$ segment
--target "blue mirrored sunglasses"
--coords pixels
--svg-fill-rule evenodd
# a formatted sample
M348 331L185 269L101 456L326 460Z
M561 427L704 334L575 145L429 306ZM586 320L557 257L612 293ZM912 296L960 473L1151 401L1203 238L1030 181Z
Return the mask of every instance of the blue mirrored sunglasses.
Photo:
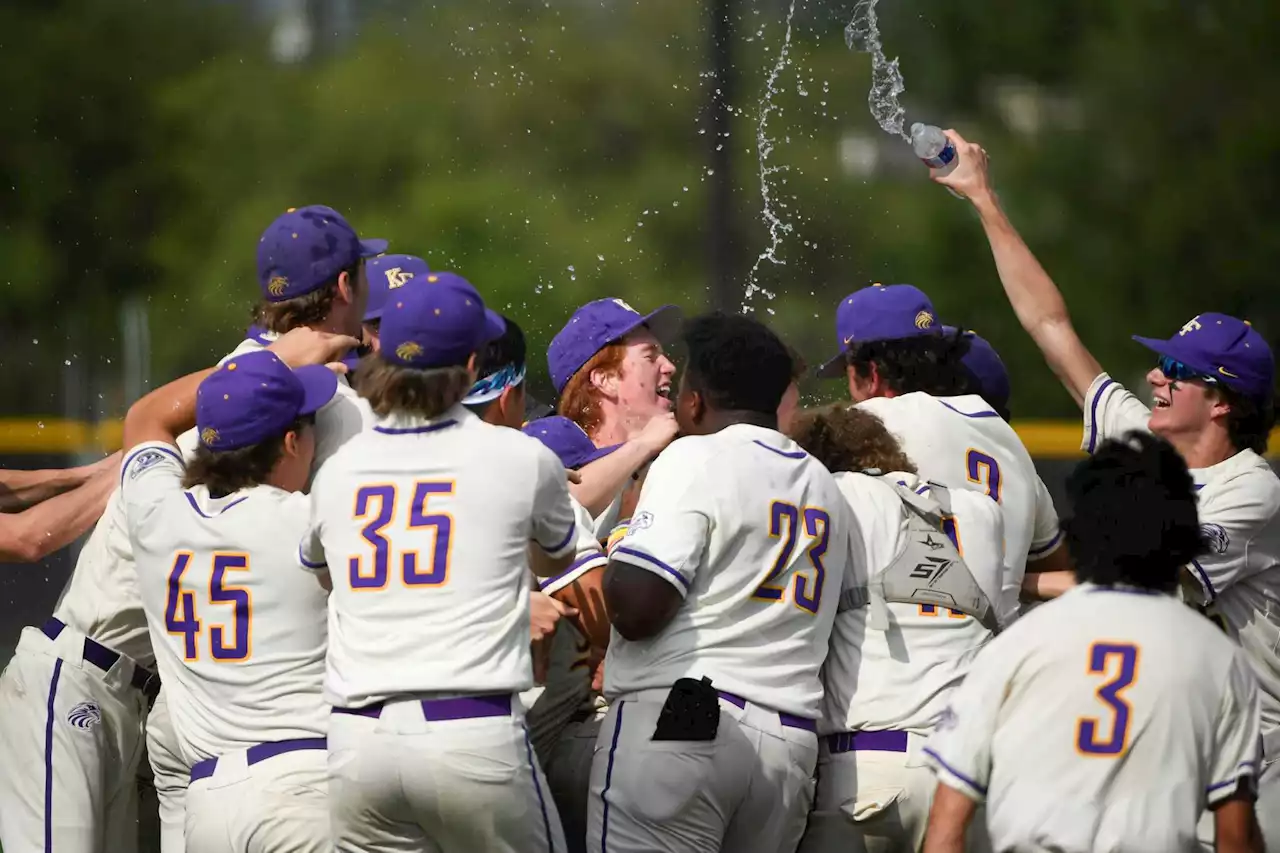
M1209 384L1217 384L1217 379L1194 369L1179 361L1168 356L1161 356L1158 361L1158 368L1169 381L1178 381L1199 380Z

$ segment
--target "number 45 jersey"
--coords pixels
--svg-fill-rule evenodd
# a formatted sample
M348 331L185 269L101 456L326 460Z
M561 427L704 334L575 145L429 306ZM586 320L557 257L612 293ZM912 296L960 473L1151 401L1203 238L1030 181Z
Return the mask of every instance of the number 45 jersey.
M150 441L132 449L125 461L122 489L143 604L180 747L190 763L265 742L325 736L329 709L321 700L327 637L326 594L313 577L297 568L296 544L310 520L307 496L261 485L214 499L203 486L182 489L183 465L174 446Z
M1127 588L1084 584L1032 611L987 645L979 654L925 750L942 783L987 806L987 820L995 850L1176 851L1197 850L1196 825L1201 812L1256 779L1261 758L1258 688L1243 653L1211 622L1168 595Z

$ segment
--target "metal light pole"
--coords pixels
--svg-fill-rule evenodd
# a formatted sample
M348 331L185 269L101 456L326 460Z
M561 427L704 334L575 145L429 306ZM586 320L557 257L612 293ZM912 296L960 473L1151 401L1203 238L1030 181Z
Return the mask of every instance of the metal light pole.
M732 117L729 108L734 99L736 78L733 62L731 17L735 0L710 0L710 48L712 68L714 74L710 101L709 166L713 171L708 187L708 241L711 308L729 311L736 300L733 264L734 235L732 203L732 146L728 136Z

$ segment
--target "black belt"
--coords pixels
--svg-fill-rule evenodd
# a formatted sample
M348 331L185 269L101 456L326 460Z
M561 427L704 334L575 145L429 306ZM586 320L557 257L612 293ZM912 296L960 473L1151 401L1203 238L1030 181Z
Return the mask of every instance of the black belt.
M83 658L104 671L108 671L121 659L121 654L105 646L86 636L84 641ZM130 680L131 685L142 692L150 702L154 702L159 692L161 684L158 676L140 665L135 665ZM56 640L67 627L65 623L55 617L50 617L41 627L41 631L52 640Z

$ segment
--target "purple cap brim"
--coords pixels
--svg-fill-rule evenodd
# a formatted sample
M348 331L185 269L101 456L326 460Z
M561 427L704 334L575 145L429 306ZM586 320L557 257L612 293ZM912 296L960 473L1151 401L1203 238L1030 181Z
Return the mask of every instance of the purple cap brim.
M387 240L379 238L371 238L369 239L363 239L359 241L361 252L361 257L366 258L373 257L385 253L389 245Z
M1201 359L1193 352L1187 352L1178 346L1178 339L1156 339L1134 335L1132 339L1158 355L1171 357L1204 374L1210 376L1214 375L1215 371L1214 365Z
M486 308L485 313L486 321L485 336L482 343L487 343L502 337L506 331L506 320L499 314L491 309Z
M299 416L314 414L332 400L337 392L338 384L337 374L322 365L309 365L295 369L294 374L304 388L304 394L302 405L299 411Z
M677 306L668 304L660 307L646 315L638 322L623 334L629 334L641 325L645 325L660 342L666 343L677 337L683 318L683 311Z
M606 447L598 448L592 452L587 454L580 460L573 460L577 463L571 467L576 468L580 468L607 456L620 448L623 444L616 444Z

